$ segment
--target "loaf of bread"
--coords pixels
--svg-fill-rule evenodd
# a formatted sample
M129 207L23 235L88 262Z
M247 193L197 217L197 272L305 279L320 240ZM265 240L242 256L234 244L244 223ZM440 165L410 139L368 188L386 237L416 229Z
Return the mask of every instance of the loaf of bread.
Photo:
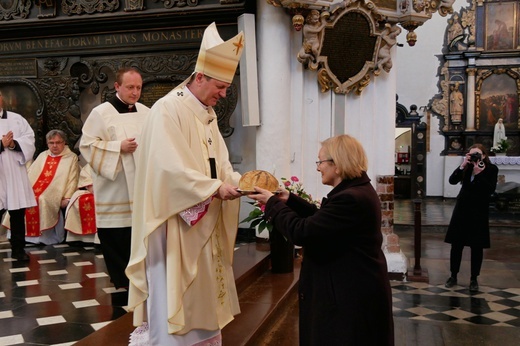
M255 186L265 189L269 191L274 192L279 189L279 184L277 179L270 173L266 171L260 170L253 170L243 174L239 182L239 189L246 192L253 191Z

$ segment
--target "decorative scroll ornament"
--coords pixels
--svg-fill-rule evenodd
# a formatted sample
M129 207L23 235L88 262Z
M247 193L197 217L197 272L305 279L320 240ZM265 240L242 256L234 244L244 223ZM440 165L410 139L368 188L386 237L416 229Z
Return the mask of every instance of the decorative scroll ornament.
M187 6L194 7L198 5L198 0L153 0L156 2L163 2L163 6L168 9L170 9L176 7L183 7Z
M41 19L44 18L52 18L56 17L56 0L35 0L35 4L39 9L39 13L37 17Z
M443 118L442 131L448 131L449 120L448 117L449 87L450 89L449 81L450 79L448 66L448 62L445 62L442 68L440 73L441 79L440 83L441 93L441 98L435 98L432 103L432 111L442 116Z
M119 0L63 0L61 6L63 13L70 15L76 15L99 13L108 12L112 12L118 9L120 5Z
M346 94L354 90L359 95L371 80L369 72L373 72L376 76L380 74L382 70L389 72L392 66L390 50L397 42L397 37L402 30L395 24L386 23L383 27L378 23L384 18L379 11L368 3L358 2L352 6L348 6L332 14L326 11L321 13L317 10L310 10L306 18L306 23L303 28L304 41L297 58L304 66L313 70L318 70L318 79L322 93L332 89L337 93Z
M125 4L124 11L127 12L137 11L141 11L145 9L144 2L144 0L125 0Z
M17 19L24 19L29 16L30 8L32 4L31 0L13 0L11 1L0 2L0 21L4 20L2 21Z
M392 67L391 49L397 42L397 37L401 32L399 25L408 31L407 41L412 47L418 39L414 30L428 20L437 11L442 17L453 12L452 5L455 0L397 0L397 4L382 0L265 0L271 5L284 8L292 17L292 25L296 31L303 30L303 44L296 58L307 68L318 71L318 81L322 91L334 90L334 92L346 94L352 91L360 94L370 81L370 71L377 77L383 70L389 72Z

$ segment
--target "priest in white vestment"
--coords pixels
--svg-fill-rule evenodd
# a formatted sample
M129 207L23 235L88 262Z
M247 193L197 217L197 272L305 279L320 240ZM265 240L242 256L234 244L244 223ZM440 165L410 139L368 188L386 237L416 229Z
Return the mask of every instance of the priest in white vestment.
M240 312L232 267L233 253L238 224L240 193L236 190L240 175L233 170L225 143L219 131L217 117L213 108L219 99L225 97L243 50L243 32L224 43L213 22L205 31L195 70L192 76L154 104L143 130L136 176L131 259L126 272L130 280L129 308L134 311L134 325L141 326L132 333L130 345L221 345L220 330Z
M36 200L27 173L26 163L33 159L35 151L35 139L33 130L27 121L19 114L13 112L7 111L3 108L3 96L0 90L0 133L1 137L0 150L0 221L7 210L12 220L12 224L10 241L12 250L11 257L20 261L26 261L30 259L24 250L25 244L25 209L36 205Z
M26 241L32 243L50 245L62 243L65 239L63 211L66 207L77 186L79 171L78 156L67 147L67 136L62 130L50 130L46 136L48 150L41 152L28 169L28 175L36 197L37 205L26 210L25 222L26 226ZM4 224L10 229L10 221L8 216Z
M93 109L84 123L80 145L81 154L92 169L93 191L94 189L97 232L100 241L100 245L110 278L116 288L128 289L128 279L124 272L128 263L130 255L134 177L136 164L136 151L140 141L140 136L143 125L149 114L149 108L138 101L141 95L143 81L140 72L134 68L126 67L118 70L114 84L116 95Z

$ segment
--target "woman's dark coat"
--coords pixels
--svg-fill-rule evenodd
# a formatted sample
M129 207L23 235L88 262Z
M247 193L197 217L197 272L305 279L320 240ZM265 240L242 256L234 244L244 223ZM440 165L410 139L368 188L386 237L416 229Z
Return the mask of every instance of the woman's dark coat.
M445 239L445 242L453 244L486 248L490 248L489 219L489 207L491 196L496 188L498 172L497 166L489 163L483 171L476 175L471 179L473 168L473 164L468 164L464 170L457 168L452 174L449 179L449 183L454 185L462 181L462 186L459 192Z
M300 331L300 345L376 345L381 346L394 344L391 290L388 277L386 260L381 248L382 241L381 226L381 207L379 197L373 188L367 175L363 173L362 177L351 180L344 180L324 198L320 209L298 197L291 194L286 205L275 197L269 199L266 207L265 218L273 224L275 231L279 230L295 244L303 246L304 252L299 285Z

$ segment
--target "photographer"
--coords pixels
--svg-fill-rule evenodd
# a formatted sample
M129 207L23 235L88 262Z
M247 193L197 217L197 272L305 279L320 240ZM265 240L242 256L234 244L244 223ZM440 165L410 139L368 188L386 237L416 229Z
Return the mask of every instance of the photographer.
M450 288L457 284L457 277L460 267L464 246L469 246L471 250L471 274L469 292L477 292L479 288L477 280L483 260L483 248L490 248L489 219L489 206L491 194L495 191L497 182L498 168L490 162L484 147L480 144L473 144L465 156L462 164L452 174L449 179L449 183L453 185L461 182L462 184L444 242L452 244L450 255L450 267L451 275L444 286Z

